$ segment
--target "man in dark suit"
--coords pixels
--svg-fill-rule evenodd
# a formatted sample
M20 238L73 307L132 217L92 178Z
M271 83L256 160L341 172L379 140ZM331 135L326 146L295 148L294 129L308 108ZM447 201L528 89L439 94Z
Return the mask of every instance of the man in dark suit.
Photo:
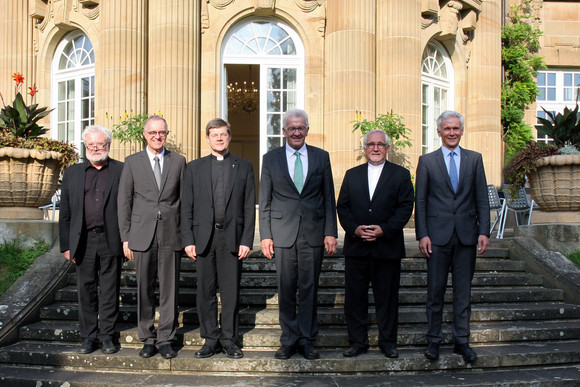
M106 354L116 353L118 349L113 342L119 306L120 269L122 260L122 248L117 217L117 196L123 164L108 157L112 138L110 130L94 125L85 128L82 135L86 150L86 160L82 163L71 166L65 170L62 183L59 223L60 247L66 259L71 260L76 264L80 331L83 342L79 352L83 354L92 353L97 347L97 338L101 343L101 351Z
M242 259L248 256L253 243L255 222L255 191L253 167L251 163L229 153L229 144L231 140L231 126L225 121L216 117L206 125L206 138L211 149L211 155L193 161L188 164L184 178L181 210L182 218L182 243L188 256L196 261L197 281L197 306L201 335L205 342L203 347L195 354L195 358L207 358L223 350L229 358L238 359L243 357L243 353L237 345L239 320L238 313L239 286L242 272ZM219 287L221 302L221 330L218 324L218 313L216 292Z
M428 272L427 283L427 306L428 331L427 335L428 347L425 355L428 359L435 360L439 358L439 347L442 340L442 316L448 273L452 271L453 289L453 335L455 339L454 353L461 354L465 362L474 362L477 358L476 354L469 345L469 322L471 310L471 283L474 274L477 248L482 255L489 245L489 223L490 217L486 178L481 154L459 147L459 143L464 131L464 117L457 112L446 111L437 120L437 130L442 142L441 148L419 158L416 176L416 199L415 220L416 234L422 254L427 257Z
M368 331L368 295L369 283L372 284L379 335L379 348L387 358L397 358L398 299L401 267L401 259L405 257L405 250L403 229L412 214L414 198L413 188L409 171L402 167L386 161L389 145L389 137L381 130L374 130L367 133L364 138L364 151L368 162L347 171L341 188L337 204L337 209L340 222L345 231L344 251L345 257L345 312L350 348L342 354L346 357L355 357L367 351L369 346Z
M165 119L159 116L152 116L147 119L143 134L147 142L146 150L127 157L121 178L118 199L119 222L124 254L130 260L135 259L137 283L138 317L138 331L140 339L145 345L138 355L144 358L153 357L158 349L162 357L168 359L178 356L171 345L177 329L177 298L181 253L180 212L182 181L186 164L184 156L168 151L164 146L169 132ZM154 325L156 300L154 290L156 278L159 283L159 322L157 330Z
M278 285L279 309L279 318L282 331L281 340L282 347L275 354L276 359L289 359L297 350L307 359L318 359L321 355L311 346L318 334L317 315L317 294L324 247L331 256L336 252L337 240L336 206L330 160L327 152L312 146L306 146L305 141L309 129L308 116L303 110L297 109L286 112L283 118L283 133L286 139L286 145L268 152L263 158L259 196L261 249L264 255L271 260L275 256ZM297 311L296 292L299 288L300 300Z

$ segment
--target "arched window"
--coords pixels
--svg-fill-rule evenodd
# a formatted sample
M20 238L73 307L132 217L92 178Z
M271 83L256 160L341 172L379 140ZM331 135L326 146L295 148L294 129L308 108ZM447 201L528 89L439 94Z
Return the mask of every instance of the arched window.
M287 110L304 107L304 47L297 33L291 28L279 20L271 18L251 18L234 25L225 37L222 49L223 78L222 87L222 116L232 113L232 104L242 100L243 104L239 104L247 111L240 114L249 115L248 122L256 114L256 122L259 122L259 142L260 156L272 149L284 145L284 138L282 132L282 116ZM244 89L243 82L249 85L246 89L253 93L254 103L245 100L248 96L235 95L235 89Z
M436 120L442 112L453 109L453 69L451 61L444 48L438 43L434 42L430 42L427 46L424 51L422 62L422 75L421 79L422 87L422 110L421 114L422 124L422 153L424 154L432 151L440 146L440 140L437 133Z
M51 106L55 108L51 114L52 137L76 145L83 158L84 156L84 145L81 140L81 133L85 127L94 123L95 60L93 46L88 37L80 32L75 32L64 38L58 46L53 59L51 71L52 75Z

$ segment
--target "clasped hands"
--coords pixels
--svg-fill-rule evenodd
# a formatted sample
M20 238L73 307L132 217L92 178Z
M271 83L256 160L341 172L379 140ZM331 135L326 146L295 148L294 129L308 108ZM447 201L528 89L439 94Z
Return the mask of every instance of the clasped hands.
M360 238L366 242L372 242L376 240L384 235L383 231L381 227L377 225L361 225L356 228L354 235Z

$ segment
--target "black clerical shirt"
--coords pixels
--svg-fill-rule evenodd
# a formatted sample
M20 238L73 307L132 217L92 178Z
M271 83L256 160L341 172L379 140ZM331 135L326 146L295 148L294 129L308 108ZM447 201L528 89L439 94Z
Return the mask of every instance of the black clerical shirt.
M103 211L106 185L108 172L108 159L100 169L95 168L89 161L85 161L85 171L84 204L85 228L90 229L97 227L103 227L104 225Z

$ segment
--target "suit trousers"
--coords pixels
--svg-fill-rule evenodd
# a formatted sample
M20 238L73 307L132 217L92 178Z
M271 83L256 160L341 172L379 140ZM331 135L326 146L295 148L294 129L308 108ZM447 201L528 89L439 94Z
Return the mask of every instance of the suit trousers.
M134 251L135 266L136 270L138 311L138 333L141 341L145 343L159 346L172 343L178 326L177 320L178 294L181 255L179 251L175 251L163 243L162 221L158 220L154 237L151 245L147 251L142 252ZM158 329L154 327L156 300L155 293L155 281L158 280L159 288L159 316Z
M275 247L275 259L278 284L279 312L279 318L282 332L280 341L282 345L303 345L314 342L318 334L317 309L317 295L323 255L324 246L311 247L306 241L301 222L297 239L293 246L287 248ZM299 291L299 302L297 302L297 291Z
M369 256L363 257L345 257L345 316L350 346L365 349L369 348L368 329L368 296L369 284L371 284L374 297L376 316L379 333L379 346L396 345L397 339L398 317L398 301L400 282L401 259L380 259Z
M232 253L226 246L223 229L214 229L209 251L206 255L198 255L196 262L197 282L197 308L200 325L201 337L205 339L205 343L214 346L219 342L225 347L236 343L238 339L239 319L239 287L242 271L242 260L238 259L237 253ZM218 287L221 301L221 330L218 324L218 304L216 294Z
M80 334L83 339L102 339L112 338L115 333L115 326L119 309L120 270L122 258L112 254L108 246L105 233L96 233L84 231L81 240L80 253L75 260L76 264L77 284L79 308L79 316Z
M452 276L453 298L453 318L452 331L456 344L463 344L468 343L470 334L469 322L471 313L471 283L475 272L476 250L476 245L463 245L460 241L455 230L447 245L432 245L432 254L427 260L428 269L427 278L427 303L426 308L428 324L427 342L432 343L440 343L442 339L442 318L445 294L447 285L448 274L451 270Z

